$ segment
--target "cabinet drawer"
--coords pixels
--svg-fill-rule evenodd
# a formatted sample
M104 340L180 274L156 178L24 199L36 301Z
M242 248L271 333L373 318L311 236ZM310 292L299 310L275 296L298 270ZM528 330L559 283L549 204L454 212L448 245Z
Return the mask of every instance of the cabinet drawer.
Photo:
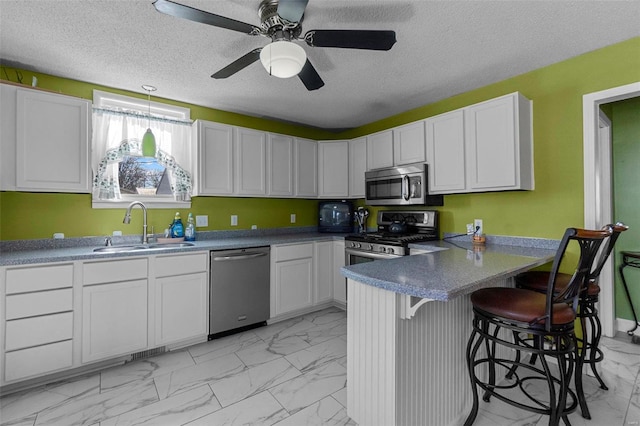
M207 271L208 253L199 253L197 254L174 255L168 256L158 256L155 261L156 277L173 276L194 273Z
M282 246L274 246L272 249L272 255L275 262L297 259L305 258L309 258L313 257L313 243L306 243L304 244L297 244Z
M122 260L85 263L83 266L83 284L86 285L143 279L147 279L147 258L139 258Z
M6 294L22 293L43 290L71 287L73 286L73 264L11 269L6 270Z
M67 311L71 311L73 300L71 288L57 290L13 295L6 296L6 319L8 320Z
M62 369L72 367L72 340L68 340L51 344L6 353L5 358L5 381L17 380L31 376L36 376Z
M8 351L59 341L72 338L73 328L73 316L72 312L14 320L6 322L6 345L5 350Z

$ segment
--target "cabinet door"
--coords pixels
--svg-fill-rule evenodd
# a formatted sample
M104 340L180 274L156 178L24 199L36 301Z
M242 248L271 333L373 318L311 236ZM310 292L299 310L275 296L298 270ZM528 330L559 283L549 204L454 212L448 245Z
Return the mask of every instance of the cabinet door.
M349 141L349 198L365 198L365 173L367 169L367 154L366 137L354 139Z
M348 154L349 150L348 141L327 141L325 142L318 142L318 193L319 197L332 198L349 196L348 179L348 169L349 165L348 158Z
M425 125L423 121L412 123L393 129L394 165L401 165L421 162L422 163L426 162L425 147Z
M333 241L333 297L335 301L346 304L346 278L341 274L340 269L341 267L345 266L345 245L344 241Z
M233 128L226 125L204 121L197 121L197 149L198 155L195 173L196 177L196 195L229 195L233 193L233 166L234 162L233 145Z
M314 267L315 271L314 294L314 304L318 304L330 301L333 299L333 280L334 276L333 271L333 241L314 242Z
M278 315L305 308L312 306L313 302L313 258L305 258L290 261L276 262L274 265L274 279L275 315Z
M16 189L49 192L71 192L90 193L89 150L89 101L76 98L28 89L17 89L16 128Z
M519 183L516 175L518 159L516 150L515 105L515 96L506 96L469 107L465 110L465 118L467 137L467 157L469 164L469 184L471 190L484 190L515 189Z
M17 87L12 85L0 84L0 97L2 108L2 114L0 114L0 190L15 190L16 182L16 105Z
M295 162L294 166L295 170L295 195L299 197L317 197L318 193L318 145L316 141L297 138L295 140Z
M429 180L429 194L464 192L466 187L465 151L464 114L462 109L430 118L426 120L426 131L427 157Z
M368 170L378 169L379 168L392 167L394 163L393 152L393 134L392 130L388 130L367 136L367 166Z
M148 319L147 310L147 279L89 286L83 287L82 354L83 363L137 352L146 349L148 340L147 331Z
M236 172L235 193L239 195L266 195L266 133L244 128L235 128L235 135Z
M207 272L156 279L155 287L155 345L164 345L199 336L207 335L208 318L207 303L208 297L207 293L208 285Z
M268 195L275 196L292 196L294 193L293 185L294 169L294 146L292 137L281 135L269 134L268 139Z

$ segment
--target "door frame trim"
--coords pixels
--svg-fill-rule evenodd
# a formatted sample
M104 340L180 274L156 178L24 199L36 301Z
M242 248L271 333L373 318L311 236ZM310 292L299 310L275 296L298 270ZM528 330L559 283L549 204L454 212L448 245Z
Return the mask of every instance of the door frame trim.
M583 95L583 135L584 193L584 227L592 229L596 229L611 221L612 213L611 188L612 180L610 163L611 159L611 151L610 146L603 150L599 142L600 105L640 96L640 81L630 84ZM600 294L600 317L603 328L603 335L613 337L616 332L615 302L614 293L614 269L610 260L600 277L600 283L602 290Z

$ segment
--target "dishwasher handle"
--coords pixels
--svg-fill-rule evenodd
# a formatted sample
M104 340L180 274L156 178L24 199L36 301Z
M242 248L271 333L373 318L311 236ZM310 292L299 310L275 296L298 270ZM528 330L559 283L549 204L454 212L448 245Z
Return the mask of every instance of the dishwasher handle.
M262 252L258 252L256 253L245 253L233 254L221 256L216 256L211 259L214 261L233 261L251 259L260 257L268 255L268 253Z

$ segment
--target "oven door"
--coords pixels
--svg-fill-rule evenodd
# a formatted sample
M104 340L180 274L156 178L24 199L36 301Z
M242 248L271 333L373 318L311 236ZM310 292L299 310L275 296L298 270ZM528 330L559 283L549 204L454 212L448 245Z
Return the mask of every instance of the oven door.
M345 248L345 264L346 266L363 263L371 262L375 260L384 259L389 259L393 258L400 257L399 255L388 254L382 253L377 253L365 252L358 250L349 248Z

